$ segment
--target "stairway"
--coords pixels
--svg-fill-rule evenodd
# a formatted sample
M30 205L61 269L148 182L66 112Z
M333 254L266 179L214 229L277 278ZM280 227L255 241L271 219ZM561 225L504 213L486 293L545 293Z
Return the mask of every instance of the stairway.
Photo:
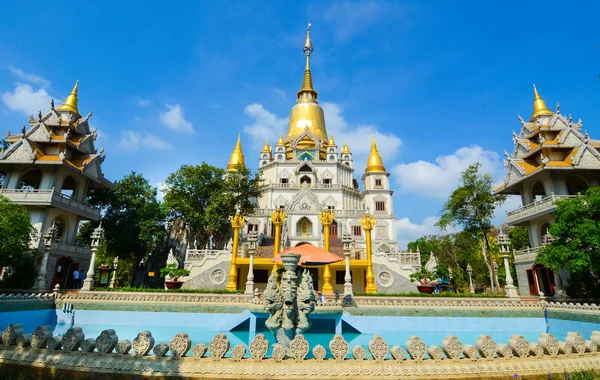
M264 237L261 244L257 249L255 256L257 258L269 258L273 256L273 255L274 238Z

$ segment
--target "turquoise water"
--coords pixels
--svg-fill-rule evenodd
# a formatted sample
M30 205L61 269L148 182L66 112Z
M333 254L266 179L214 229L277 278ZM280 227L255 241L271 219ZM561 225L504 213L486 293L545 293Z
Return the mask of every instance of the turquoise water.
M340 331L351 347L358 344L366 348L369 340L375 335L382 335L390 347L395 344L404 347L410 335L418 335L428 346L432 344L440 346L446 335L455 335L464 344L474 344L480 334L488 334L498 343L507 343L511 334L521 334L529 341L536 342L541 334L547 330L563 341L568 331L580 332L588 340L593 330L600 330L600 324L552 319L548 320L548 327L544 318L489 318L443 317L356 316L338 314L339 315L312 315L313 327L304 334L312 347L320 344L328 350L328 342ZM169 343L177 333L186 332L192 340L192 345L202 342L206 344L218 333L225 333L231 342L231 348L241 343L247 346L257 333L262 333L271 343L275 342L273 336L263 325L267 315L262 313L220 314L201 313L143 312L76 310L70 314L59 310L39 310L35 311L0 313L0 330L10 323L22 323L26 333L31 333L37 326L48 324L53 328L54 335L62 335L72 325L82 328L86 338L95 338L105 329L114 329L120 340L128 339L132 341L140 331L150 330L157 344L162 341Z

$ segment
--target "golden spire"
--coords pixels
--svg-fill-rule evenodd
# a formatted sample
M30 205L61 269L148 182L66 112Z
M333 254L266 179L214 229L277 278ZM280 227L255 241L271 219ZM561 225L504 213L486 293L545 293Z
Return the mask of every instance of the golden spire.
M342 153L350 153L349 146L348 148L348 144L349 143L345 142L342 150Z
M365 172L368 173L377 172L381 172L385 173L386 171L381 158L378 151L375 141L374 136L372 138L372 144L370 154L368 158L367 166Z
M64 104L57 108L57 110L62 111L69 111L79 115L79 112L77 107L78 103L77 92L78 94L78 80L77 80L75 85L69 96L67 98Z
M271 147L269 146L268 139L266 139L266 141L262 151L261 152L261 153L265 152L266 153L270 153L271 151Z
M534 89L534 110L533 114L531 118L532 119L540 115L549 115L553 114L546 106L545 102L542 99L539 95L536 87L534 83L533 87Z
M229 163L227 166L227 171L233 171L237 170L238 165L244 165L244 155L243 155L241 143L240 138L240 134L238 134L238 139L234 150L230 157Z
M334 143L333 135L330 135L329 141L328 144L330 146L335 146L335 141Z
M303 49L305 53L306 57L306 65L303 80L302 87L298 94L299 99L303 93L311 93L316 100L317 96L317 92L313 88L311 71L310 70L310 53L314 50L310 36L310 29L311 25L309 22L308 26L306 40Z
M277 143L277 145L285 145L285 142L281 133L280 132L280 136L279 139Z

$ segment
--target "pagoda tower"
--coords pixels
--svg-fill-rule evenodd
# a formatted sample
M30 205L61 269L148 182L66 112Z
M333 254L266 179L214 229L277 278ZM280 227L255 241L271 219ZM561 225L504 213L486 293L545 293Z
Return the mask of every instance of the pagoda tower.
M360 187L358 179L354 178L355 165L348 142L338 147L333 135L328 135L323 110L318 100L318 94L314 87L311 69L311 55L314 51L309 24L303 48L305 63L301 86L295 103L291 108L287 133L281 133L276 143L271 145L267 140L257 157L259 171L266 189L258 200L254 214L248 215L240 233L241 245L239 252L231 255L231 266L218 268L224 273L238 273L228 281L228 289L243 289L245 278L252 277L252 287L264 289L274 265L272 259L281 251L307 244L324 249L340 257L340 262L329 265L309 268L315 279L315 285L325 293L344 292L351 286L356 293L365 291L367 269L372 269L376 290L384 292L415 291L415 285L410 282L409 275L420 268L419 254L399 252L396 234L396 224L389 178L374 140L363 178L364 192ZM186 281L185 287L204 287L218 264L199 263L207 268ZM226 169L231 171L244 160L239 138ZM377 220L367 234L361 222L368 213ZM346 270L344 253L348 253L352 284L346 284ZM372 261L367 259L367 242L372 239ZM245 254L246 250L253 250L252 260ZM251 235L256 243L251 244L245 239ZM328 218L320 218L327 213Z
M504 151L506 172L503 183L495 189L495 193L510 194L517 194L521 196L522 206L507 213L508 224L513 226L520 225L525 226L529 229L530 249L515 252L515 263L521 295L539 295L542 291L546 296L555 295L555 286L563 284L568 276L565 272L559 276L535 261L540 247L550 242L552 238L548 233L548 228L554 220L555 201L575 196L592 186L600 186L600 141L591 139L583 129L581 120L574 124L572 117L561 114L558 103L555 112L549 110L534 85L534 96L533 113L527 121L518 115L521 126L519 133L512 131L514 147L512 153Z
M98 135L96 129L90 130L89 122L92 112L83 117L78 110L78 81L62 106L55 108L53 99L50 110L45 114L40 111L36 118L30 117L27 126L23 126L20 133L12 134L9 130L5 136L9 147L0 154L0 170L5 176L0 188L0 195L25 206L29 213L31 222L37 232L37 237L30 245L39 252L38 262L47 264L40 268L40 274L45 276L45 281L41 278L38 285L39 289L49 289L58 284L62 288L71 288L74 270L87 272L92 252L89 247L80 245L74 241L81 221L100 219L100 210L87 204L85 200L88 193L91 189L113 188L113 184L103 176L101 165L105 158L104 149L96 150L94 143ZM41 259L45 250L50 252L45 261Z

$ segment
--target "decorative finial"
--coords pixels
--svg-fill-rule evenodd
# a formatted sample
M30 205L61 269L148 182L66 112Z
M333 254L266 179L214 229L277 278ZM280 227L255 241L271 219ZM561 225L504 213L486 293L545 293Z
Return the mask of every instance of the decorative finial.
M556 113L559 114L560 114L560 106L558 102L557 101L556 108Z
M374 136L372 136L372 144L370 153L368 158L367 167L365 171L367 173L376 172L380 172L385 173L386 171L381 158L378 151L375 140Z
M57 110L62 111L69 111L79 115L79 112L77 107L78 105L78 100L77 96L78 92L78 79L73 89L63 105L57 108Z
M241 140L241 136L239 133L236 145L233 152L230 157L229 163L227 166L227 171L233 171L237 170L238 165L245 165L243 152L242 151Z
M537 117L537 116L544 115L550 115L553 113L546 107L545 103L539 95L535 84L533 85L534 91L534 111L530 120L530 121Z
M54 110L55 108L55 106L54 99L51 99L51 109Z
M280 132L280 135L277 145L284 145L285 143L284 138L283 140L283 136Z
M260 152L265 153L269 153L271 152L271 148L268 142L268 138L267 138L264 146L262 151Z
M311 23L308 23L307 34L306 40L303 49L305 53L305 54L310 55L310 53L314 50L310 36L310 31ZM309 69L308 66L307 69Z

